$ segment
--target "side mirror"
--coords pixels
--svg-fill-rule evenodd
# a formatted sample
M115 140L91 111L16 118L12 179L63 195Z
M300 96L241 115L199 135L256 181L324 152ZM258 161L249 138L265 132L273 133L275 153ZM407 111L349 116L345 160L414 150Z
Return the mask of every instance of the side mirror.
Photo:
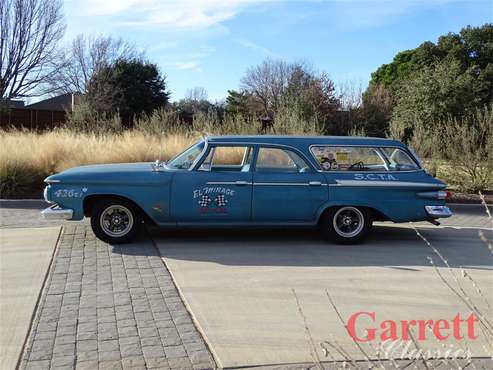
M152 171L156 172L160 172L166 167L166 163L157 159L154 163L151 164L152 170Z

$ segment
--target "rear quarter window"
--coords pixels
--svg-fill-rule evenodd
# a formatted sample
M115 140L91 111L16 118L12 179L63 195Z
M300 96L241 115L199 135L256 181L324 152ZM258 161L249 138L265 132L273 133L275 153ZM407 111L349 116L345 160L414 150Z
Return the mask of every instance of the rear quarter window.
M419 165L404 149L393 147L370 147L348 146L322 146L312 146L310 150L312 154L317 160L324 171L355 171L359 172L370 171L376 172L389 171L411 171L420 169Z
M392 171L401 171L418 170L419 166L405 151L399 148L391 147L385 147L381 148L387 159L389 163L389 169Z
M379 152L378 148L370 147L344 146L312 146L310 150L312 154L317 160L324 171L387 171L388 167L383 155Z

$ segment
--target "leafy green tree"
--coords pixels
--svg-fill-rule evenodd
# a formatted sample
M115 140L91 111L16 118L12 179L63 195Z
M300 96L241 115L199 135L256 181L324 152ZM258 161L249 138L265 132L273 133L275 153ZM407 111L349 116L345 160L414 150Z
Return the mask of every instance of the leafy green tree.
M436 45L429 41L424 43L417 48L412 50L408 50L398 53L394 58L392 62L388 64L384 64L371 74L370 87L381 85L392 90L397 89L400 82L411 76L415 72L439 59Z
M235 116L250 117L252 116L257 117L261 115L264 111L263 107L260 101L247 92L243 91L228 90L228 95L226 99L225 106L226 112L231 115Z
M473 66L480 72L487 68L493 62L493 24L486 24L480 27L474 27L468 26L462 29L459 34L452 33L439 37L437 44L429 41L425 42L415 49L400 52L396 55L391 63L382 65L372 75L370 83L370 87L374 85L383 85L391 88L392 92L396 92L404 81L411 77L416 72L424 68L446 59L459 61L462 69L464 71Z
M164 76L161 75L156 65L139 59L119 59L115 63L99 69L92 77L89 82L87 95L86 97L89 103L97 112L104 113L119 113L125 123L132 122L134 118L144 114L149 114L154 110L166 106L168 102L170 93L166 91L166 84Z
M404 139L408 139L416 122L423 122L430 128L440 122L444 122L448 117L457 118L470 114L476 107L480 107L482 102L477 101L477 92L476 79L472 68L463 73L460 64L457 60L446 60L431 67L425 68L408 81L398 92L397 98L398 102L395 107L392 114L392 124L400 127L405 132Z
M391 63L383 65L373 73L369 86L363 97L363 108L367 107L369 102L375 101L374 94L383 87L390 93L392 114L379 114L375 117L373 109L366 109L374 118L380 116L381 122L373 122L384 130L389 124L390 117L392 117L392 130L396 130L396 125L406 132L405 138L412 132L413 121L423 120L429 124L443 120L448 115L456 119L469 114L473 109L482 108L493 101L493 24L486 24L480 27L465 27L458 34L452 33L439 37L437 43L425 42L415 49L403 51L397 54ZM364 117L365 109L363 109L363 121L371 121L370 117Z

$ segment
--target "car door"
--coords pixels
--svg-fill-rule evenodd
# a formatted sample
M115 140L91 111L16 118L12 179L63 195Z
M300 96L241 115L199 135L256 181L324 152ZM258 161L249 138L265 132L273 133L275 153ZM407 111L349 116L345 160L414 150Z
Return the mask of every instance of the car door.
M315 220L320 206L328 200L328 191L323 174L318 172L298 153L290 149L260 146L258 150L253 176L253 190L252 221L257 222L310 222Z
M172 217L178 223L239 223L250 222L251 218L252 183L252 174L250 167L253 151L252 147L248 146L224 145L211 145L203 161L199 161L193 170L177 172L173 178L171 193Z

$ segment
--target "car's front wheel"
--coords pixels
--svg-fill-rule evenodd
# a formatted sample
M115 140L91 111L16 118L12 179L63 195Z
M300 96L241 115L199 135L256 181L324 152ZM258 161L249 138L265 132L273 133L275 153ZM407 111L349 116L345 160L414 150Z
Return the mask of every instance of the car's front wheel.
M337 243L344 244L353 244L362 240L369 232L372 225L371 213L365 207L343 206L331 208L323 215L320 221L320 226L323 234L329 239Z
M94 205L91 214L91 226L94 233L99 239L110 244L116 244L128 242L135 237L138 232L142 222L139 212L133 204L124 200L117 199L113 200L101 201Z

